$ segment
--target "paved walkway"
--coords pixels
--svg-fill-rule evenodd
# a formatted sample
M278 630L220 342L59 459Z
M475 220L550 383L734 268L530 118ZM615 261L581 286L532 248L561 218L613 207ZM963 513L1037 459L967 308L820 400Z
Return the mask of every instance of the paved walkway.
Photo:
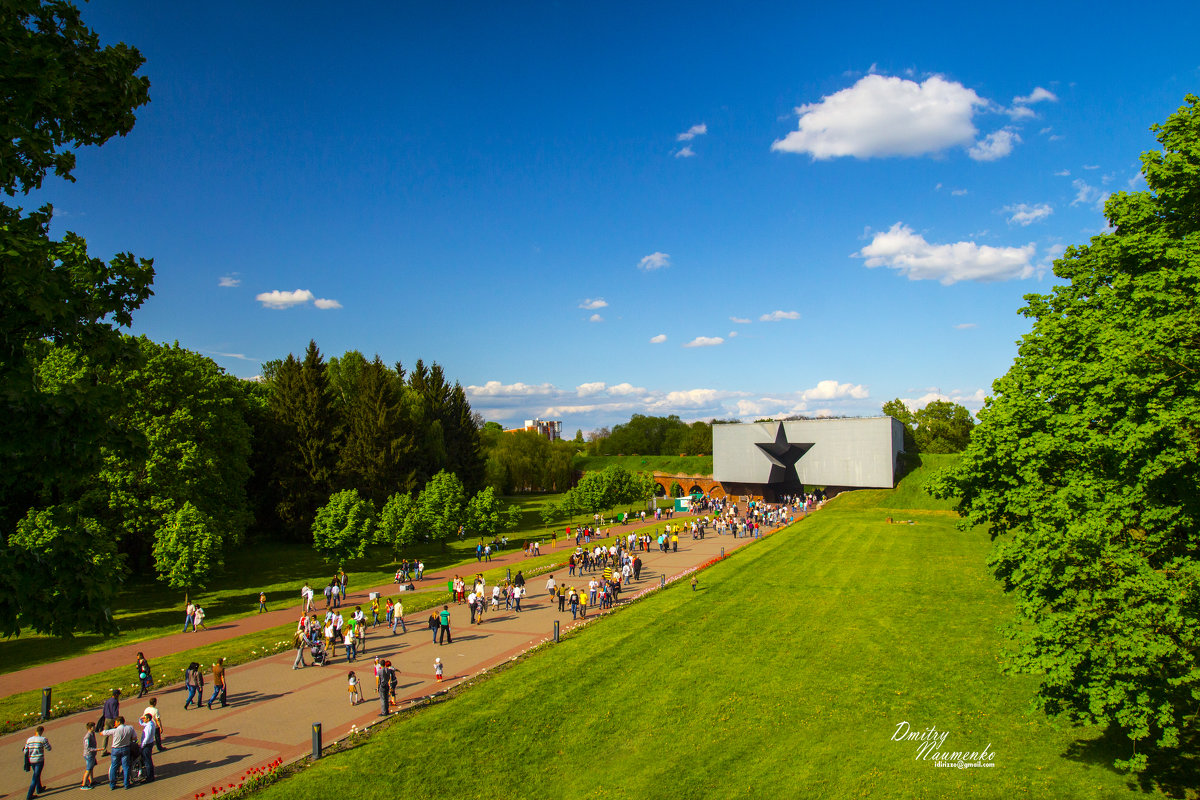
M293 651L229 669L229 707L183 711L184 691L179 686L157 691L168 751L155 755L157 783L133 790L166 800L192 800L198 792L211 793L212 787L237 784L246 771L281 758L286 764L311 752L311 724L321 722L326 744L378 720L378 699L373 680L373 657L389 658L400 673L398 694L402 706L499 664L552 636L553 621L558 619L564 632L573 627L569 612L561 613L547 600L545 575L529 579L523 613L504 611L489 613L484 624L471 626L466 605L451 605L453 644L435 645L425 624L428 611L408 616L408 634L394 636L382 625L367 634L367 648L355 665L348 665L341 650L330 666L292 670ZM130 663L130 654L141 648L151 658L218 640L296 620L299 608L292 608L237 620L227 628L157 640L24 671L35 686L53 685L55 681ZM96 719L96 710L46 722L46 735L52 745L42 779L50 794L76 790L82 770L82 741L87 721ZM623 593L628 597L709 560L756 540L710 535L702 540L681 537L679 553L643 553L642 580ZM11 766L0 772L0 799L25 795L29 776L15 767L28 731L0 737L0 762ZM346 673L352 667L363 680L365 703L352 707L348 701ZM140 715L145 703L128 697L121 708L128 721ZM101 759L95 773L98 790L106 791L108 759ZM442 657L446 679L440 687L433 679L434 657ZM492 560L492 567L521 561L521 552ZM589 577L568 579L563 568L555 577L579 588Z

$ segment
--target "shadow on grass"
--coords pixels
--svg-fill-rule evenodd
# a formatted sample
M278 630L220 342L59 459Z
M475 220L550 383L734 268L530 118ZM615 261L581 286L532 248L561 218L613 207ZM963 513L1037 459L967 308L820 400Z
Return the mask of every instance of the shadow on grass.
M1170 798L1194 798L1200 788L1200 759L1197 755L1197 749L1200 745L1200 736L1186 736L1178 750L1150 755L1148 769L1138 776L1114 767L1115 760L1129 758L1132 752L1130 742L1119 728L1111 727L1097 738L1076 740L1064 754L1067 759L1106 768L1111 772L1125 776L1131 788L1147 793L1160 792Z

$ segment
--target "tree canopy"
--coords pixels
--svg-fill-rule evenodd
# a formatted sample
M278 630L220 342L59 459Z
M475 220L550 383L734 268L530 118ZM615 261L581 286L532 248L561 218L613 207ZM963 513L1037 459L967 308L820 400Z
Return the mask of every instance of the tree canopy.
M68 633L76 627L107 632L114 629L108 607L122 575L111 538L94 535L98 523L81 505L82 484L93 474L110 433L107 418L120 399L92 376L64 392L41 384L36 368L49 342L74 348L95 371L132 356L118 331L152 292L153 263L124 252L106 262L88 255L85 239L69 231L61 241L50 238L51 207L29 213L0 203L0 417L0 597L0 628L11 635L25 626L41 632ZM83 25L77 8L62 0L10 0L0 11L0 173L0 191L11 197L40 187L48 172L72 181L76 148L101 144L132 129L136 109L148 101L149 80L136 74L144 61L136 49L123 44L102 47L96 34Z
M962 452L968 445L975 422L970 413L964 406L945 400L933 400L914 412L901 399L897 398L883 404L882 412L900 421L905 427L905 449L913 448L918 452L938 454Z
M1068 250L1054 264L1054 274L1064 282L1047 294L1028 294L1022 313L1033 321L1007 374L995 382L963 459L931 488L940 495L959 497L965 525L987 524L997 541L990 564L1006 589L1017 595L1019 623L1013 627L1015 668L1040 675L1038 701L1048 713L1110 726L1132 742L1121 764L1139 770L1195 746L1200 688L1200 374L1200 106L1191 94L1185 105L1154 131L1163 149L1145 153L1141 160L1148 191L1115 193L1104 206L1112 229Z

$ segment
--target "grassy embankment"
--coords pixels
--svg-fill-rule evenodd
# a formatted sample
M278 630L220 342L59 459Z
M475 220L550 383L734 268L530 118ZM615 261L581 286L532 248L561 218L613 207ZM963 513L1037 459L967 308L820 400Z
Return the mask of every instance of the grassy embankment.
M263 792L267 800L338 793L351 775L357 797L391 798L397 789L426 798L491 796L500 786L507 797L599 796L612 798L857 797L1109 798L1141 795L1106 765L1113 758L1096 729L1056 725L1028 708L1035 680L1004 675L998 626L1009 620L1012 604L985 569L989 543L985 531L957 531L953 511L919 491L919 484L948 459L928 459L893 491L847 493L810 518L702 572L697 593L684 582L649 597L482 681L452 700L396 719L356 748L315 764ZM892 740L902 722L918 732L933 728L947 735L941 751L984 750L994 753L993 767L948 770L916 757L920 742Z
M711 475L713 471L713 459L711 455L703 456L646 456L631 455L627 456L576 456L574 463L576 469L585 471L600 470L613 465L619 465L630 471L637 472L649 472L658 471L676 474L699 475Z

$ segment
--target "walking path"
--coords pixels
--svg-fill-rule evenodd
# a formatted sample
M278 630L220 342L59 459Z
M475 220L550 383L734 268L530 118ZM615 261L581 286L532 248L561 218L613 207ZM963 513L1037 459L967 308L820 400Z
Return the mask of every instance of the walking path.
M490 612L482 625L470 625L466 605L451 605L453 644L433 645L425 620L427 612L407 616L408 633L394 636L382 625L368 633L366 651L350 666L341 651L327 668L292 669L293 650L230 669L227 675L229 705L225 708L182 710L185 693L180 685L157 691L167 751L155 755L157 782L140 790L162 800L192 800L198 793L239 783L246 771L282 758L286 764L310 753L312 724L321 722L326 745L378 720L379 705L373 677L373 657L389 658L398 672L400 705L455 684L503 662L552 636L553 620L560 621L563 633L573 627L569 612L560 613L547 597L545 575L529 579L523 613L508 611ZM53 685L58 680L132 663L132 654L141 649L152 659L212 640L203 633L173 636L16 673L35 686ZM42 780L50 794L76 790L82 770L82 740L86 722L99 715L95 709L48 722L45 735L53 745ZM756 540L709 535L701 541L681 536L678 553L643 553L642 579L621 594L630 596L701 564L724 551L728 552ZM0 762L13 766L0 774L0 800L25 794L30 776L15 767L29 730L0 737ZM296 620L300 609L296 607L245 618L211 633L224 639ZM346 674L352 667L362 680L366 702L352 707L348 701ZM130 723L140 715L146 700L124 699L122 713ZM100 759L95 772L98 789L106 792L108 759ZM558 581L585 588L589 576L567 578L565 567L553 574ZM434 657L443 659L446 678L440 686L433 679ZM490 568L523 560L519 552L493 559ZM350 606L366 597L365 592L350 596ZM427 577L433 586L447 576ZM612 532L629 532L633 525ZM381 591L395 593L391 585Z

